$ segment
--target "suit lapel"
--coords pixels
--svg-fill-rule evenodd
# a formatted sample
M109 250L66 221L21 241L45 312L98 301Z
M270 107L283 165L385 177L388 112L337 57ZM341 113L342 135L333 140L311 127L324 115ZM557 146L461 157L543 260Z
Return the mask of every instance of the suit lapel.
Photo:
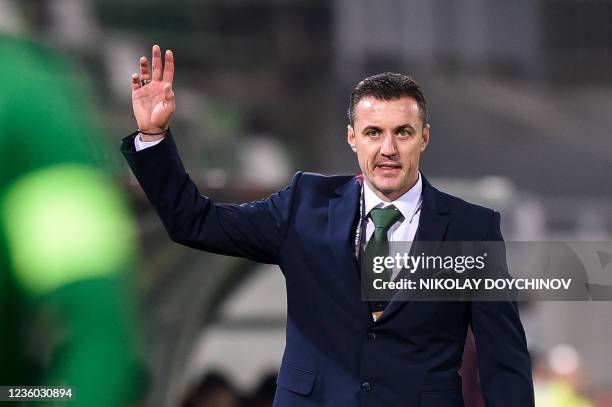
M436 252L441 241L445 240L448 227L450 222L451 215L445 196L432 186L421 173L423 185L423 203L419 219L419 223L413 244L410 251L412 254L421 252L419 247L426 247L427 251L432 254ZM399 300L390 302L379 321L381 322L392 317L409 301L403 300ZM400 274L397 278L402 278L402 272Z
M358 313L371 318L367 302L361 301L361 288L359 267L354 252L354 232L359 216L359 205L362 185L359 177L354 177L335 191L336 197L330 200L328 208L328 222L327 235L333 251L336 262L341 275L341 283L345 285L345 291L349 296L349 303L354 304L358 303ZM358 296L356 302L354 295Z

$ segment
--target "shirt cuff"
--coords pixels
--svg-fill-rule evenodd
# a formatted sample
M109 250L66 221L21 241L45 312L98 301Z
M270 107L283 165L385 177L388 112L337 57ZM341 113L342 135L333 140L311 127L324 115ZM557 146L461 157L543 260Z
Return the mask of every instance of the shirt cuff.
M156 145L163 140L163 138L159 140L153 141L144 141L141 139L141 135L139 132L134 139L134 143L135 149L137 152Z

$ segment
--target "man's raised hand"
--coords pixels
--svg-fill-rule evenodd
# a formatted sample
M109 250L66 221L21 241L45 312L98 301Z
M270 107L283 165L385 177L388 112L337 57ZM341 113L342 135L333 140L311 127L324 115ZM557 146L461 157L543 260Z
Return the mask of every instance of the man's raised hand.
M168 50L165 53L165 60L162 67L161 48L155 44L152 49L152 77L147 58L143 56L140 60L140 73L132 74L132 102L134 114L139 128L144 133L160 133L156 135L141 135L143 141L154 141L163 138L175 109L175 97L172 87L174 72L174 59L172 51Z

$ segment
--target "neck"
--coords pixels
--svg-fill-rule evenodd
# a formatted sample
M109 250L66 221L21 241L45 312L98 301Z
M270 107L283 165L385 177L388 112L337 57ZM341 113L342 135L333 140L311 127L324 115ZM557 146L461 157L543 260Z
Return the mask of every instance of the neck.
M418 170L407 185L407 186L399 190L390 190L392 191L379 190L372 185L366 177L365 180L369 187L375 194L378 197L385 202L391 202L396 200L407 192L415 186L419 178Z

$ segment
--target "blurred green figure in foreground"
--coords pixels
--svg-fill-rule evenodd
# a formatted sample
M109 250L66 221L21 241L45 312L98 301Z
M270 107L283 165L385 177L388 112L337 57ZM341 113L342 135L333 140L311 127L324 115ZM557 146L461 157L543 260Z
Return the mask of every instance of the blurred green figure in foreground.
M107 176L109 172L94 155L101 157L103 137L93 118L91 105L73 70L57 55L37 44L0 35L0 77L3 81L0 96L0 330L0 385L74 386L77 401L52 402L45 405L94 406L110 407L136 404L142 393L142 369L135 354L138 345L135 332L133 299L128 272L134 268L136 250L134 222L119 191Z

